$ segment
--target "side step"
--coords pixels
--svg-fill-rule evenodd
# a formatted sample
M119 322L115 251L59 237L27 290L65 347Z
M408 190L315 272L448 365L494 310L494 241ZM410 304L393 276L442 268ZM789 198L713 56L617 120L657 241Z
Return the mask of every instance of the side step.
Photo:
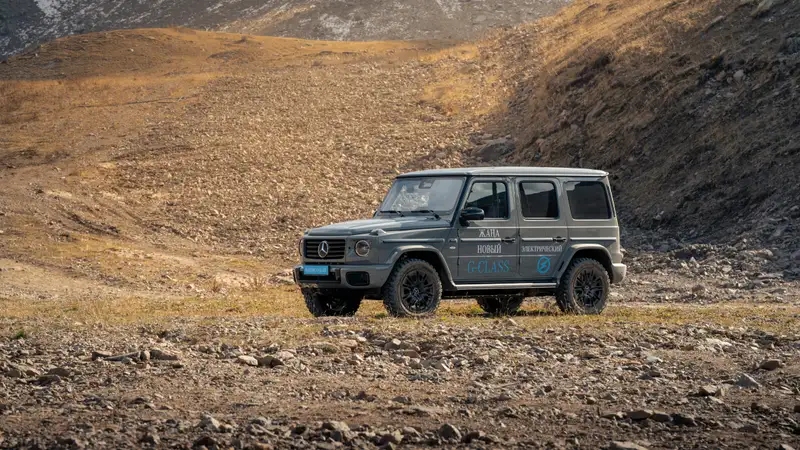
M552 289L557 287L557 283L553 282L547 282L543 283L517 283L485 284L473 284L455 285L456 290L502 290L506 289L508 290L531 289Z

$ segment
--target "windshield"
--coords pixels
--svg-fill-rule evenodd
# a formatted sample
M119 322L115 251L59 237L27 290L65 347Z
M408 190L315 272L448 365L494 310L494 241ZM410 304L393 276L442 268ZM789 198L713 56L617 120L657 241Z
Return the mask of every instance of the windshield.
M396 179L379 210L379 214L384 215L396 214L401 215L428 214L441 217L449 220L455 212L457 202L465 181L464 177L421 177L419 178L400 178Z

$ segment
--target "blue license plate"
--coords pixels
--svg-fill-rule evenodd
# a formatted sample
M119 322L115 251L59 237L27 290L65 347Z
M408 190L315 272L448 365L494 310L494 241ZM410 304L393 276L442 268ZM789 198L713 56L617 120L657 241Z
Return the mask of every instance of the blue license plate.
M329 275L329 266L315 265L305 265L302 272L306 275L325 276Z

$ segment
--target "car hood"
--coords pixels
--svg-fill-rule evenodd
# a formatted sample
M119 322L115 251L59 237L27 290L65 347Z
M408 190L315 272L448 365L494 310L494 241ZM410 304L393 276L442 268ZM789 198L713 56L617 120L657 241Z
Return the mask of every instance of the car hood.
M408 217L376 218L357 220L337 223L313 229L308 232L308 236L345 236L361 234L367 234L374 230L379 229L387 232L450 227L450 222L442 219L436 219L431 216L419 215L418 216Z

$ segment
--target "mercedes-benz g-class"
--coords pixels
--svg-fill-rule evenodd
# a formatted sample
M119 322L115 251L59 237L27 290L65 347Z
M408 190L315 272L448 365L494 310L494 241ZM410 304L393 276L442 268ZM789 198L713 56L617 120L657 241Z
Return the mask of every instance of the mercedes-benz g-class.
M381 299L392 316L423 316L435 312L442 298L476 298L480 307L492 315L514 313L527 296L554 295L562 312L596 315L605 309L611 284L618 283L625 277L626 267L622 262L618 223L606 171L582 169L535 167L483 167L421 171L398 176L381 205L370 219L350 221L308 230L299 241L301 264L294 268L294 280L300 286L308 308L314 316L354 315L364 299Z

